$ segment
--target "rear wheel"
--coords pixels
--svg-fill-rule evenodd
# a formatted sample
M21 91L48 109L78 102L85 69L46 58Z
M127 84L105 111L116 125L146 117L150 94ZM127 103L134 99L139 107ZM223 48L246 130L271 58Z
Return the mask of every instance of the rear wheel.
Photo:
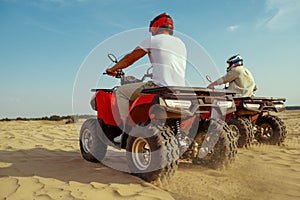
M276 145L280 145L284 142L287 133L285 124L284 123L279 117L271 115L266 115L259 118L258 119L256 124L257 126L257 132L255 136L258 142L267 144Z
M249 119L248 119L244 117L233 117L226 120L226 121L230 129L237 134L238 138L237 146L240 148L245 147L249 147L252 143L254 138L252 125Z
M133 128L127 140L126 154L129 168L131 173L149 182L158 182L162 183L169 180L174 174L178 167L179 151L178 143L173 133L169 127L160 127L149 124L145 127L137 126Z
M80 138L79 140L81 153L84 159L91 162L99 162L103 160L107 151L107 146L103 141L104 134L97 120L98 119L87 119L83 124L80 131Z
M232 132L226 123L220 120L211 119L211 120L206 122L200 127L197 135L195 139L196 141L201 147L199 148L198 157L192 160L194 164L198 164L207 167L215 169L221 169L226 168L235 160L237 152L237 137L234 132Z

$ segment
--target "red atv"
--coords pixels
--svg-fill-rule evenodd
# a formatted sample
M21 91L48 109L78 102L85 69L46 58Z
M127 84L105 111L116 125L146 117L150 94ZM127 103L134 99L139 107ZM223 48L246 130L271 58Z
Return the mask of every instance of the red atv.
M284 102L287 100L285 98L259 97L234 97L236 108L236 113L231 113L226 116L226 121L232 131L236 132L239 138L238 141L238 147L249 147L253 142L255 140L260 143L275 145L280 145L284 142L287 133L285 123L278 117L270 114L270 112L281 112L285 110ZM209 76L206 76L206 79L210 82L212 82ZM227 89L226 84L224 89Z
M205 88L179 87L161 87L143 90L143 95L130 104L126 129L123 133L122 139L120 144L114 143L114 138L123 132L119 127L120 121L116 100L115 91L117 87L110 89L93 89L95 94L91 101L91 106L97 113L97 119L88 119L82 126L80 132L80 147L83 158L92 162L99 162L104 159L108 145L120 149L126 149L127 162L131 173L149 182L167 180L174 174L178 166L180 157L192 159L195 164L202 164L214 168L222 168L226 166L235 159L237 151L237 138L224 121L216 119L211 119L212 111L224 116L235 111L234 102L232 98L233 93L226 93L222 90L212 90ZM116 78L121 78L121 84L126 84L136 82L144 81L146 77L152 77L148 70L144 77L140 80L133 77L126 77L122 71L118 71ZM117 63L116 58L110 54L110 59Z
M235 103L237 110L234 116L228 115L226 121L231 129L239 134L240 136L238 140L238 147L246 147L250 146L253 142L255 140L260 143L275 145L280 145L284 142L287 133L285 123L278 117L269 113L272 112L281 112L285 110L285 106L284 103L286 99L284 98L276 98L254 97L245 97L243 98L235 98Z

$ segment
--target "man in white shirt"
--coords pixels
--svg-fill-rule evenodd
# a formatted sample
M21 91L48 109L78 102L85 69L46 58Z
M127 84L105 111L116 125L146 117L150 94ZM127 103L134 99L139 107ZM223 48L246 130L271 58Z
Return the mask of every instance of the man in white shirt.
M123 85L117 88L116 94L119 111L123 128L125 125L129 107L129 100L134 101L139 95L140 97L142 89L165 86L185 86L186 52L185 44L178 38L173 35L174 27L172 18L167 13L162 13L154 18L150 23L149 30L152 34L152 37L146 39L130 53L125 56L116 64L111 68L106 70L107 74L115 77L117 69L123 69L129 66L147 54L153 67L152 75L152 81L148 82L138 83ZM115 138L114 142L120 142L122 136Z

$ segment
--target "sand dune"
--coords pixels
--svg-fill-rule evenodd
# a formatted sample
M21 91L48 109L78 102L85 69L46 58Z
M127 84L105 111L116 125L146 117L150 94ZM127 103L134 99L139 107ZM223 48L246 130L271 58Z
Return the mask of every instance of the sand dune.
M283 146L256 145L249 149L239 149L237 159L230 169L223 171L217 171L194 165L187 162L181 162L178 170L169 185L162 188L157 187L127 173L112 168L126 168L126 160L122 151L114 151L110 149L106 158L104 164L87 162L80 155L77 130L73 124L64 124L64 122L36 121L20 121L0 122L0 199L142 199L174 199L178 200L195 199L300 199L300 111L287 111L279 114L287 125L288 135Z

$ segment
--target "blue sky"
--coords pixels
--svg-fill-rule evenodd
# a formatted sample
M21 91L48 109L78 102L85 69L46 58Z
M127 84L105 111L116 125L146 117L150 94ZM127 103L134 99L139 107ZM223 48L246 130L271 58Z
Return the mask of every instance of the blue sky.
M245 65L253 74L259 88L256 96L275 96L287 98L287 105L299 105L299 87L300 23L300 0L213 0L209 1L199 0L179 0L169 1L159 0L155 1L145 0L104 0L100 1L92 0L0 0L0 118L29 117L49 116L54 114L65 115L72 114L72 94L77 72L84 60L97 45L112 36L131 29L147 27L153 17L162 12L167 12L174 18L176 30L191 37L203 47L210 56L221 73L225 73L225 62L227 58L236 53L240 53L245 59ZM133 43L132 48L139 44ZM198 85L204 87L207 85Z

